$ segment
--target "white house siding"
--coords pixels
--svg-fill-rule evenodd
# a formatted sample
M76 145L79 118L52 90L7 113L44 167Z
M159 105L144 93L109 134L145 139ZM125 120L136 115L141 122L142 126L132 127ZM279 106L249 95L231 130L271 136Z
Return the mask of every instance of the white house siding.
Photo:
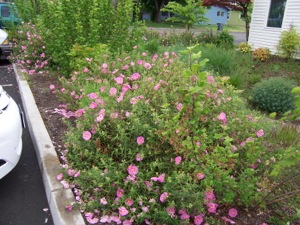
M297 28L300 33L300 0L287 0L285 12L283 20L282 27L278 28L267 27L267 22L271 0L255 0L253 10L248 43L255 49L257 48L264 47L270 49L273 54L277 54L277 47L282 31L290 30L289 29L291 25Z

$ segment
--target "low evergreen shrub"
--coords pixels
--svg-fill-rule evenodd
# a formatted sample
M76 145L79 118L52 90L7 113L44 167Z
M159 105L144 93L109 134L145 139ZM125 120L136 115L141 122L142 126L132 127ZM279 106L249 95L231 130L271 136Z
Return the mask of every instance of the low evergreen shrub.
M293 82L284 78L280 77L273 77L268 79L263 80L255 85L253 89L251 94L252 102L262 110L264 111L271 112L283 113L294 108L294 97L291 91L294 86Z

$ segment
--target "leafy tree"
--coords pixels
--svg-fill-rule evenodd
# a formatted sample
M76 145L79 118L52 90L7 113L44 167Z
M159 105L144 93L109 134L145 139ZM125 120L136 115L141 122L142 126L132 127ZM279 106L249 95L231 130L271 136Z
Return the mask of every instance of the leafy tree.
M161 22L160 11L168 1L169 0L139 0L140 3L142 7L142 10L148 11L152 13L154 15L155 21L155 22L159 23Z
M135 0L142 5L142 10L143 10L147 11L152 12L154 19L155 22L160 23L161 21L160 13L162 8L170 1L168 0ZM183 0L172 0L175 2L181 3L185 1Z
M253 0L203 0L203 5L206 6L218 6L231 8L232 10L239 11L241 12L241 16L244 21L245 21L246 35L246 40L248 41L250 25L251 17L252 10Z
M181 4L176 2L169 2L161 11L165 12L169 12L175 14L175 16L168 18L167 21L177 22L181 22L185 24L187 30L189 31L189 30L195 23L200 22L206 21L207 19L204 15L206 11L206 10L202 5L202 1L200 0L185 0L185 4Z

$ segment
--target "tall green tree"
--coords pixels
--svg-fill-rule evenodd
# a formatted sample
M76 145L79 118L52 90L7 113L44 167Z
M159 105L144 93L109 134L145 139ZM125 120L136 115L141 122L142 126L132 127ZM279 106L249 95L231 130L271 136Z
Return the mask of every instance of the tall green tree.
M246 35L246 39L248 42L250 26L252 9L253 5L253 0L203 0L203 5L206 6L216 6L227 7L233 10L242 12L241 13L241 17L245 22Z
M182 4L175 2L169 2L161 11L165 12L169 12L175 15L175 16L167 18L167 21L177 22L181 22L185 24L187 31L189 31L192 26L197 23L207 21L207 18L203 15L205 15L206 9L203 5L202 7L202 1L200 0L184 0L186 1Z
M147 11L152 13L154 20L156 23L160 23L161 21L161 9L166 5L167 5L170 0L135 0L137 1L141 4L142 8L142 10ZM185 1L183 0L172 0L175 2L181 3Z

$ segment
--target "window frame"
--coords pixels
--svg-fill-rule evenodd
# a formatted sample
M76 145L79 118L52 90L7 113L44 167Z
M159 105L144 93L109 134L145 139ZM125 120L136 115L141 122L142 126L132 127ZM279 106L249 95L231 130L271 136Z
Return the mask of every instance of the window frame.
M285 15L286 10L287 0L270 0L270 3L267 16L266 27L271 28L282 28L283 23ZM279 5L281 2L281 8L280 10ZM273 12L273 16L272 14Z

